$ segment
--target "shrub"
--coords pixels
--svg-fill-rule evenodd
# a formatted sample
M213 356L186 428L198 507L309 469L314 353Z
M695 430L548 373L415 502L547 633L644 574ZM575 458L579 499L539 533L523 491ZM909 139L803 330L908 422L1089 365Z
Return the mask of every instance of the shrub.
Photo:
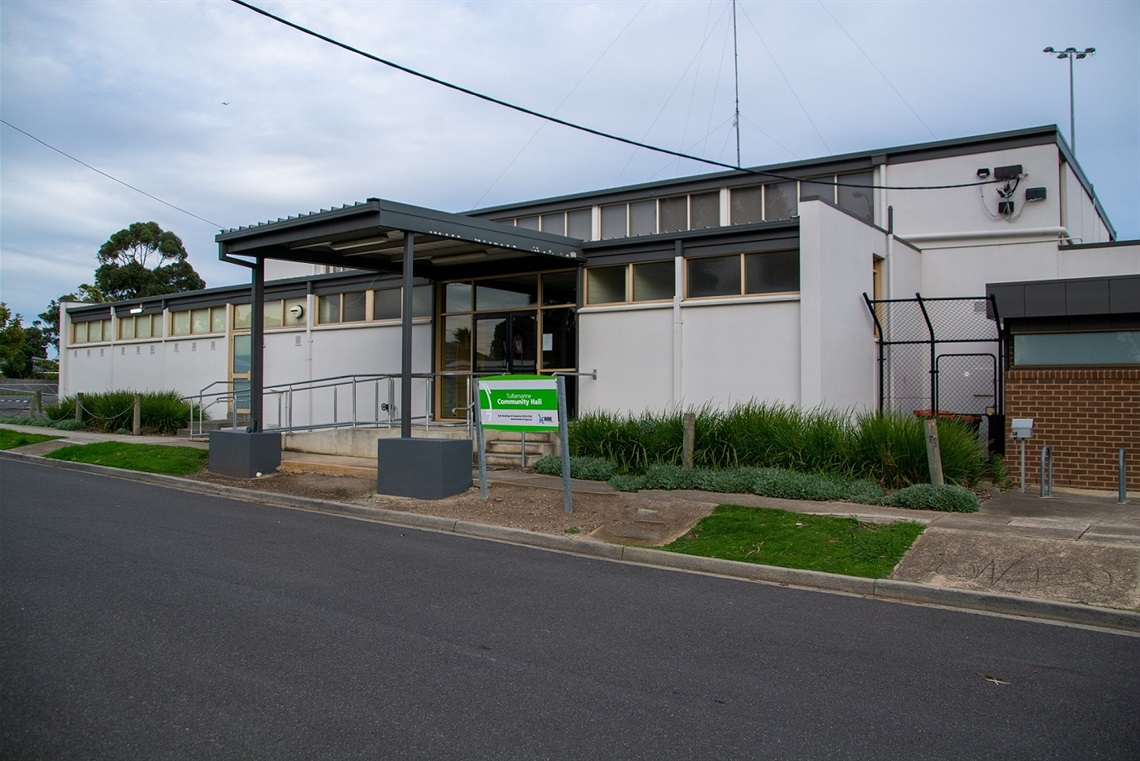
M641 476L626 474L616 474L609 479L608 483L615 491L626 492L637 492L644 487L644 481Z
M758 495L785 499L830 501L843 499L843 490L833 479L784 469L766 468L759 473L752 486L752 491Z
M720 470L710 469L701 469L695 472L695 488L708 492L744 494L752 492L752 488L761 472L759 468L740 467Z
M905 488L887 497L884 503L889 506L916 509L926 509L950 512L978 512L980 505L977 496L970 490L960 486L948 484L941 486L934 486L930 484L917 484Z
M0 423L5 423L15 425L20 425L42 427L46 427L51 425L51 421L43 418L34 418L18 416L0 416Z
M570 474L572 478L596 481L606 481L614 475L615 471L613 464L607 460L594 457L580 457L570 456ZM560 476L562 475L562 464L560 456L546 456L539 459L535 464L535 471L542 474Z
M82 426L99 430L128 433L132 428L135 391L120 390L108 392L85 394L82 407ZM143 428L163 434L172 434L189 423L190 405L172 391L142 393L140 399L140 424ZM45 408L45 413L51 421L75 421L76 400L73 396L60 399L58 404L50 405Z
M642 488L650 489L679 490L694 489L698 488L696 476L697 471L693 469L686 469L677 465L651 465L642 476Z

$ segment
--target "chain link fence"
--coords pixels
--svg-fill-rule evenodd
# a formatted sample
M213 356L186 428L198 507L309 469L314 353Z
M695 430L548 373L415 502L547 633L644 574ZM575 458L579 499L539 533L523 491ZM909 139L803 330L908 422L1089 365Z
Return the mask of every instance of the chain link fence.
M883 410L979 417L1002 409L1001 343L995 300L986 297L926 298L917 293L914 298L874 300L863 294L875 322L878 339L879 389L879 407Z

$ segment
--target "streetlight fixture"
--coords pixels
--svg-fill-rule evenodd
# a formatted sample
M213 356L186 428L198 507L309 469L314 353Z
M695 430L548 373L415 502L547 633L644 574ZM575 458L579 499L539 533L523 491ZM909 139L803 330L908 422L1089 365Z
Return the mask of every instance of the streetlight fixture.
M1050 46L1043 49L1044 53L1053 55L1058 59L1068 59L1069 63L1070 95L1070 137L1071 145L1074 155L1076 151L1075 128L1074 91L1073 76L1073 59L1082 59L1095 54L1096 48L1090 47L1080 51L1073 47L1068 47L1062 50L1058 50Z

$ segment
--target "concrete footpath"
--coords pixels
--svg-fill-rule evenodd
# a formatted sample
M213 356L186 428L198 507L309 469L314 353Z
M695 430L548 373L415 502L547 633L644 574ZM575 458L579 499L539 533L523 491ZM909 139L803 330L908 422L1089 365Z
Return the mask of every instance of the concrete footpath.
M86 432L64 432L3 424L17 431L64 436L61 441L25 447L0 454L93 471L111 471L117 476L267 503L317 510L643 564L900 601L947 606L1140 632L1140 495L1130 495L1127 504L1118 504L1116 494L1056 490L1051 499L1012 491L994 493L976 514L952 514L835 502L824 503L698 492L669 492L669 498L708 504L730 503L777 508L805 513L844 515L875 522L912 520L928 527L888 580L874 580L696 557L607 542L579 536L557 536L417 514L270 493L191 480L129 472L43 459L42 454L66 444L82 444L108 440L205 448L207 444L168 437L138 437ZM376 462L362 458L283 452L282 470L376 477ZM518 470L490 471L488 483L561 490L561 479ZM605 483L573 481L574 492L610 491ZM650 508L665 495L646 490L633 496Z

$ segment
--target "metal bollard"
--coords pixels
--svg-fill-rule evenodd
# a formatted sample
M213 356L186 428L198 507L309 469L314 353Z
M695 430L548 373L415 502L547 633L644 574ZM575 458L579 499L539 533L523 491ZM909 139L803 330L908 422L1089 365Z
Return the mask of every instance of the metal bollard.
M1125 504L1127 500L1126 487L1126 452L1125 448L1120 448L1118 454L1118 504Z
M1040 471L1040 497L1044 498L1053 496L1053 455L1051 446L1047 445L1043 445L1041 452Z

